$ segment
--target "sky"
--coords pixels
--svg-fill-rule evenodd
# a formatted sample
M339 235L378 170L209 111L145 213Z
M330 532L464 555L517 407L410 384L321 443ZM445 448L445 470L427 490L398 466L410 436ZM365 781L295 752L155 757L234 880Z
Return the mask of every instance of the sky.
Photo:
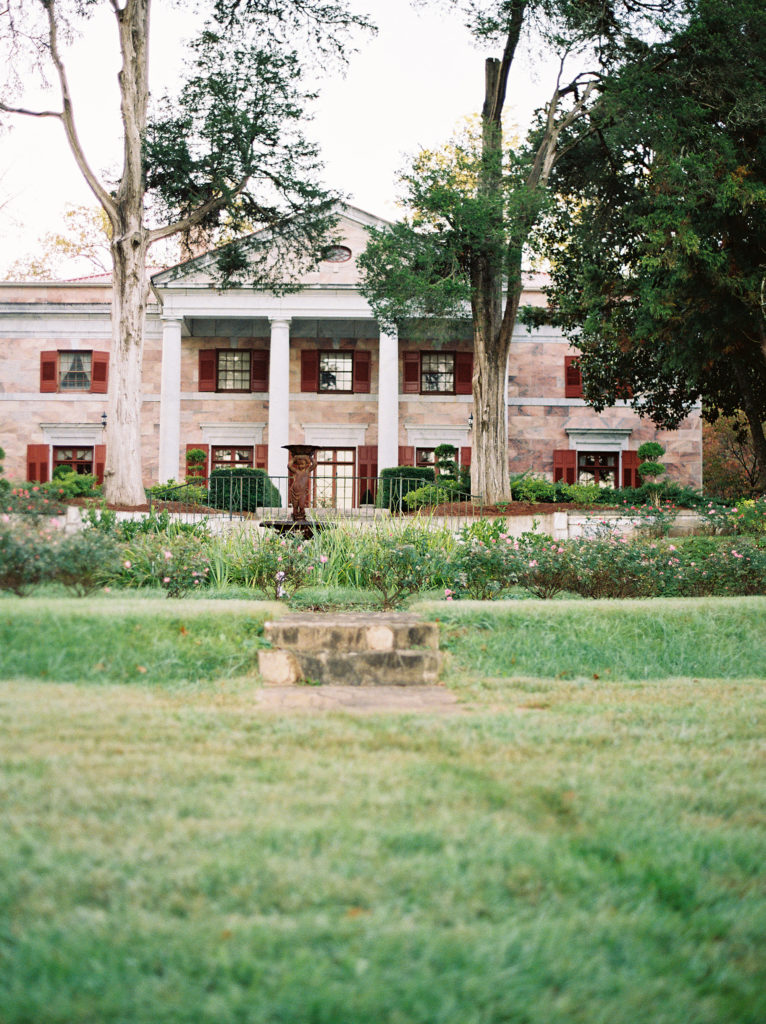
M379 28L376 36L360 35L344 76L334 71L320 82L320 98L314 105L315 116L306 133L319 141L325 166L325 182L347 196L350 203L379 216L396 218L396 174L419 148L442 145L466 117L479 111L483 97L484 57L497 54L477 49L458 16L436 3L415 7L407 0L349 0L352 10L369 15ZM95 202L74 163L59 121L17 117L0 140L0 275L17 258L34 251L37 240L48 231L57 230L66 205L91 204ZM98 15L66 54L78 130L88 158L95 171L117 170L121 153L117 75L118 59L113 17L105 0ZM192 23L178 8L165 7L160 0L153 9L151 57L151 87L154 95L173 88L183 64L183 39L191 34ZM507 108L509 122L524 126L553 86L554 68L522 63L515 71L508 93ZM29 104L53 105L30 76Z

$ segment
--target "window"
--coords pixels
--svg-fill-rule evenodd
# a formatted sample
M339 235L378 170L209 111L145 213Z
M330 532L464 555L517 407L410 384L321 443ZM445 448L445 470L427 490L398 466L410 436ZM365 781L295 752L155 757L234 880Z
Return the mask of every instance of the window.
M319 392L353 392L353 367L354 361L352 352L319 352Z
M249 468L253 466L254 449L253 446L224 447L214 446L212 449L212 469L232 469L245 467Z
M443 393L450 394L454 393L455 363L454 353L423 353L421 357L420 386L421 393Z
M44 393L95 393L106 394L108 386L108 353L92 351L49 351L41 353L40 370L40 391Z
M356 349L328 350L306 348L301 350L300 357L301 362L300 391L304 393L371 393L371 351Z
M240 393L268 391L269 351L260 349L200 349L199 354L198 387L200 392L225 392Z
M619 452L577 452L577 483L590 484L595 483L602 487L619 487Z
M566 356L564 369L565 377L565 398L583 398L583 392L582 375L578 356Z
M415 465L418 467L435 467L435 448L416 448L415 453Z
M233 391L244 392L250 390L250 366L251 352L246 350L223 350L217 352L217 364L216 387L217 391Z
M473 358L472 352L403 352L403 384L402 389L404 393L463 395L472 394Z
M59 467L66 467L79 474L91 474L93 470L93 447L53 447L53 468L55 477L55 470Z
M92 357L90 352L60 352L58 364L58 381L59 391L90 391L91 383L91 369Z

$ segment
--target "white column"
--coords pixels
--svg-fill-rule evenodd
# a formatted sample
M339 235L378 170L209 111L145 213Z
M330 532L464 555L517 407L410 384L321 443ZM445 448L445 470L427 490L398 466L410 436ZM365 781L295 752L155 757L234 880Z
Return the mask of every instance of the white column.
M286 503L286 485L288 454L283 446L289 443L289 399L290 319L270 319L271 329L270 344L269 381L268 458L268 471L274 482L282 494L283 504Z
M398 333L395 329L388 333L381 330L379 341L378 408L378 470L398 466L399 419L399 356Z
M171 479L178 479L180 444L181 347L182 318L162 317L163 326L159 437L159 482L165 482Z

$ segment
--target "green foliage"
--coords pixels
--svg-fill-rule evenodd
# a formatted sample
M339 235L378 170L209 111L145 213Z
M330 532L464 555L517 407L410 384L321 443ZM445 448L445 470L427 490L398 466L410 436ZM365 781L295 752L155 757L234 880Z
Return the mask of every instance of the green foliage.
M70 498L95 496L101 494L101 488L98 484L95 475L77 473L69 467L59 466L54 470L52 482L40 486L44 491L54 497L59 497L63 499Z
M189 482L195 478L191 476L185 484L180 484L171 479L162 484L152 485L148 490L150 497L159 501L179 502L185 504L203 506L207 505L208 489L204 483L196 484Z
M435 482L409 491L404 495L403 502L409 511L434 508L442 504L463 500L470 497L470 484L466 485L464 480L451 479L440 475Z
M560 198L541 231L540 246L552 262L551 315L580 349L585 397L599 411L623 396L658 425L676 427L702 396L706 415L733 414L744 408L756 448L766 465L766 366L761 349L763 268L766 257L766 145L761 127L766 94L766 9L760 0L709 0L695 5L689 23L668 40L654 42L637 61L629 62L605 83L604 99L580 140L554 172Z
M250 543L241 545L238 556L232 564L230 573L232 581L264 591L268 595L276 599L293 596L301 587L316 583L319 569L321 556L315 543L293 535L281 535L274 531L267 531Z
M208 536L209 528L206 521L196 522L185 522L172 516L167 509L152 510L146 515L135 518L119 518L116 512L105 507L99 509L92 507L85 510L84 521L87 529L93 529L112 536L122 541L129 541L140 535L165 535L171 537L182 535Z
M5 515L0 523L0 590L9 591L19 596L25 596L37 583L54 579L56 567L56 539L51 530L39 527L34 521L10 522Z
M360 573L366 588L378 591L384 609L389 609L397 606L410 596L439 586L445 574L444 560L440 550L429 544L424 531L411 530L402 532L399 536L377 535L374 544L364 545L357 558Z
M731 506L716 505L709 503L706 515L707 520L714 532L729 535L760 535L766 532L766 497L757 499L744 499Z
M107 533L92 529L86 529L66 536L55 546L55 560L52 577L81 597L88 595L111 580L119 570L122 553L118 542Z
M66 511L65 495L54 486L29 482L25 484L10 487L4 493L0 491L0 512L8 514L33 515L56 515Z
M210 475L207 503L210 507L227 510L248 511L255 511L260 508L280 508L282 503L279 491L272 483L266 471L259 469L238 469L234 470L224 469L214 469Z
M199 448L193 448L186 451L186 461L187 469L191 471L198 467L202 466L206 461L207 456L204 450Z
M434 470L430 467L414 467L400 466L384 469L380 472L378 493L376 503L378 507L386 508L392 511L402 511L405 496L422 485L421 482L433 482L435 478Z
M141 534L123 547L119 567L110 578L110 582L117 586L129 588L158 587L164 590L170 598L179 598L188 592L204 588L210 584L210 556L205 539L192 535L165 536L154 534Z

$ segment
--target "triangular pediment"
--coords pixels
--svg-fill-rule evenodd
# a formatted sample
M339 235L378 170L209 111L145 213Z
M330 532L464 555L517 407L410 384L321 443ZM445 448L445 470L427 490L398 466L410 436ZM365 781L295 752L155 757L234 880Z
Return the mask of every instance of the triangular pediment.
M352 206L344 205L337 207L338 218L334 234L336 240L316 268L298 275L296 284L303 287L356 287L361 280L356 260L366 246L369 227L386 227L389 222ZM218 255L225 246L192 258L152 276L152 283L156 289L197 288L215 288L219 286L215 270ZM255 242L262 243L263 235L257 233L249 237ZM248 237L242 242L248 245Z

